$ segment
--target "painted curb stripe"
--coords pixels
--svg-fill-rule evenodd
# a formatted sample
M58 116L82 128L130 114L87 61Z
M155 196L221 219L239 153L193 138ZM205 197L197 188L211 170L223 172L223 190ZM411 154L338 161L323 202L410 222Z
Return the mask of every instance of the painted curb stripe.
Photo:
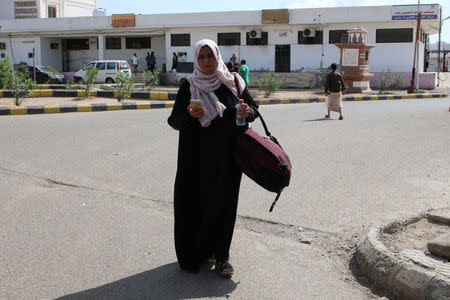
M106 111L107 109L107 104L103 103L93 103L92 105L91 103L92 111Z
M91 112L92 110L92 106L90 105L78 105L77 108L77 112Z
M3 92L4 91L0 90L0 97L3 97Z
M10 109L10 114L13 115L19 115L26 114L27 112L27 108L15 108L15 107Z
M136 92L132 92L131 94L131 98L140 99L150 99L151 97L149 96L149 92L142 91L138 91Z
M44 107L42 106L28 106L26 108L27 110L27 114L43 114L44 112Z
M150 108L165 108L165 103L162 101L156 101L158 102L154 101L156 102L151 102L150 104Z
M59 113L60 111L60 107L45 107L44 105L44 113Z
M64 113L69 112L77 112L77 106L75 105L60 105L60 112Z
M10 108L6 107L0 107L0 115L10 115L11 111Z
M127 110L133 109L137 109L137 104L133 102L128 102L120 104L122 105L122 109Z
M300 98L289 98L291 104L292 103L300 103Z
M77 97L84 97L85 95L85 91L81 90L77 90Z
M110 111L117 110L121 110L123 109L122 104L117 103L115 104L106 104L106 110Z
M98 90L97 92L97 96L100 97L110 98L114 98L114 91L110 90L112 91Z
M77 91L75 90L53 90L53 96L56 97L76 97L77 95Z
M175 100L176 99L176 95L178 94L175 93L168 93L168 100Z

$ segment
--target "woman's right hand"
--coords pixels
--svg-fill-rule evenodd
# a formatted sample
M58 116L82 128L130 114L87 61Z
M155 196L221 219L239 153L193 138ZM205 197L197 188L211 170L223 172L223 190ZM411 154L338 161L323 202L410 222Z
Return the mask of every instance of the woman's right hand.
M190 115L194 118L201 118L206 115L205 108L203 106L199 107L200 106L194 106L188 105L187 109Z

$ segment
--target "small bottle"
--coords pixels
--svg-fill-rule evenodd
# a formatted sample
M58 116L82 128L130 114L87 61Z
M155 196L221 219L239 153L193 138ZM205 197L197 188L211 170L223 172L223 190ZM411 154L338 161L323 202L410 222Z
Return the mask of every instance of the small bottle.
M236 125L240 126L244 126L246 122L245 117L241 117L238 112L241 106L244 102L243 99L239 99L239 101L236 105Z

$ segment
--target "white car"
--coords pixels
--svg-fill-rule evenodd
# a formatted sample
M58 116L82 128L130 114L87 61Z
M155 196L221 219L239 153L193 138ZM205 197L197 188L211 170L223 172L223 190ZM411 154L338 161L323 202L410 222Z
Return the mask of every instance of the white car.
M117 73L121 72L127 75L128 73L131 77L132 72L130 67L127 61L121 60L100 60L98 61L94 61L90 62L86 65L80 70L76 72L73 77L74 82L79 83L83 82L86 73L85 69L90 67L98 69L98 73L96 82L115 83L115 78Z

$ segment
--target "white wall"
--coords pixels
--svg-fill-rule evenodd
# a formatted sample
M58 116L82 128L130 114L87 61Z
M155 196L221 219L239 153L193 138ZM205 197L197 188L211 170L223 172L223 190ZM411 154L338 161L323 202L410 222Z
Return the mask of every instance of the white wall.
M89 50L71 50L66 52L68 52L69 60L69 71L76 71L80 69L89 62L91 61L98 60L98 53L97 46L96 37L93 37L89 38Z
M35 64L40 66L41 62L41 53L40 38L17 38L12 40L12 47L13 51L11 51L9 39L4 39L0 40L2 42L6 42L6 51L2 50L1 49L0 53L6 53L6 55L9 59L11 65L18 64L24 61L28 65L33 65L33 58L28 58L28 53L32 53L35 47Z
M0 20L14 19L14 1L10 0L0 0L0 8L1 6L0 13Z
M41 38L41 65L46 66L50 65L60 72L62 71L62 45L61 38ZM57 43L59 48L55 49L51 49L50 46L51 43Z
M121 37L121 41L122 49L119 50L105 49L104 54L104 59L113 59L126 60L132 67L131 61L131 57L135 52L139 60L138 71L141 72L147 70L147 64L146 60L147 52L151 53L153 51L155 55L156 59L156 68L162 68L162 64L166 62L165 41L163 36L151 36L151 49L126 49L126 42L125 37ZM105 46L106 48L106 41Z

